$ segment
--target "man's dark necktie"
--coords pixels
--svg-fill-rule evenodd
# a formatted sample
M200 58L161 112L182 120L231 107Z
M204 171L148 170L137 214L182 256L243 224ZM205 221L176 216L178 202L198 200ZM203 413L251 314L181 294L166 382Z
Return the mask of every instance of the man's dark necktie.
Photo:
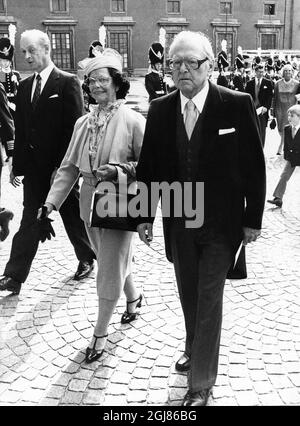
M36 105L41 93L41 78L40 74L37 74L36 77L36 85L32 100L32 106L34 110L36 106Z
M256 84L255 85L255 105L257 106L259 105L259 101L258 97L260 88L260 80L257 80Z

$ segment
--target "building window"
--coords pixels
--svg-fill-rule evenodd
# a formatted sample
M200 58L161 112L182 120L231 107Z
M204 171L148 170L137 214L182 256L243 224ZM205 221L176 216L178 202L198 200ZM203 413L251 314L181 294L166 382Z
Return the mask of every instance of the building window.
M5 13L6 11L6 0L0 0L0 13Z
M180 13L181 5L181 1L179 1L167 0L167 13Z
M275 3L265 3L264 6L264 15L269 16L274 16L276 11L275 8Z
M68 0L51 0L50 9L53 13L67 12L68 10Z
M8 30L7 30L0 28L0 38L4 37L8 38L9 36Z
M220 14L224 14L226 15L230 14L231 16L232 12L232 2L220 2Z
M62 69L69 70L74 68L73 58L72 39L72 32L51 32L51 37L52 59L56 66Z
M112 12L125 12L125 0L112 0L111 3L111 8Z
M128 64L129 53L129 37L128 32L110 32L110 47L118 51L121 55L123 59L123 68L127 70L129 63Z
M277 48L277 43L276 34L261 34L261 46L262 50L275 49Z

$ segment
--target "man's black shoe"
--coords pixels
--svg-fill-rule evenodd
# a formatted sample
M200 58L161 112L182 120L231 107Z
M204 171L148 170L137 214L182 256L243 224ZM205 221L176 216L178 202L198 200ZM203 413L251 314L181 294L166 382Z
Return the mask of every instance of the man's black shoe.
M3 241L8 237L9 233L9 221L13 219L14 215L11 211L3 208L0 212L0 241Z
M272 200L267 200L268 203L275 205L278 207L282 207L282 205L283 203L281 199L277 197L276 197Z
M189 356L184 353L178 360L175 365L175 369L180 372L185 372L189 370L190 368L191 361Z
M0 280L0 291L10 291L14 294L19 294L20 292L21 287L21 283L20 283L16 281L10 277L8 276L6 276Z
M210 395L212 394L211 388L207 389L201 390L197 392L192 392L188 391L184 398L182 405L183 406L206 406Z
M86 277L88 277L93 270L94 268L94 263L92 260L91 262L87 261L80 261L76 272L74 276L74 280L78 281Z

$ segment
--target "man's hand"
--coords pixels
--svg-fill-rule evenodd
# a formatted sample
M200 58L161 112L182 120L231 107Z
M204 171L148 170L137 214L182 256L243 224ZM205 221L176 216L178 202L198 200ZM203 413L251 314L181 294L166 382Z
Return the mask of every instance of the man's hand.
M9 157L8 161L9 175L9 181L14 187L18 187L21 183L21 180L17 177L14 176L12 169L12 157Z
M8 165L9 175L9 181L15 188L20 185L21 185L21 180L14 175L12 169L12 157L8 157L8 162L7 160Z
M243 229L244 236L243 241L243 245L247 245L249 243L256 241L257 239L261 234L261 230L245 227Z
M117 177L117 170L116 166L108 164L100 166L97 170L96 173L97 178L102 181L112 181L116 179Z
M150 223L143 223L137 226L137 230L139 235L140 240L144 242L147 246L150 246L150 243L153 239L153 225Z

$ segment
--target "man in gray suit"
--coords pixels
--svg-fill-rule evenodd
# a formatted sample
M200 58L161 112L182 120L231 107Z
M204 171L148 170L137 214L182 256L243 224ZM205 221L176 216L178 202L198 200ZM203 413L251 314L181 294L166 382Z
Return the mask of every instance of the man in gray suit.
M255 241L260 234L265 196L265 165L256 112L250 95L234 91L211 83L208 78L214 62L212 47L205 35L184 30L176 36L170 48L170 65L173 70L173 79L178 90L168 95L152 101L149 111L142 149L137 169L137 179L142 183L141 188L147 186L149 194L153 182L173 184L178 181L183 185L189 182L191 190L188 198L197 206L197 198L202 196L198 184L204 182L204 225L193 228L187 226L187 213L177 218L175 214L163 217L164 232L167 258L174 264L179 293L185 321L186 333L185 351L176 364L176 370L188 372L188 391L183 402L183 406L200 406L206 404L217 376L222 317L222 303L225 280L237 250L243 240L244 244ZM147 217L139 217L138 233L142 241L149 245L153 237L152 229L153 215L150 211ZM162 212L166 202L162 195ZM175 198L176 208L181 200ZM191 211L191 202L185 211Z
M24 192L24 209L20 227L13 239L10 258L5 268L4 276L0 281L0 290L8 290L15 294L20 293L21 285L26 279L30 271L31 264L38 249L39 241L46 237L40 234L42 230L37 220L38 209L44 202L56 172L64 156L71 138L75 121L83 114L83 97L80 85L76 76L59 70L51 60L51 49L49 37L46 33L38 30L29 30L22 33L20 45L27 63L34 74L21 82L17 93L15 122L16 130L11 181L14 185L14 176L24 176L23 184ZM79 280L88 275L93 268L94 253L90 246L83 222L80 218L79 209L79 192L77 183L71 191L60 212L67 233L79 261L78 268L73 279Z

